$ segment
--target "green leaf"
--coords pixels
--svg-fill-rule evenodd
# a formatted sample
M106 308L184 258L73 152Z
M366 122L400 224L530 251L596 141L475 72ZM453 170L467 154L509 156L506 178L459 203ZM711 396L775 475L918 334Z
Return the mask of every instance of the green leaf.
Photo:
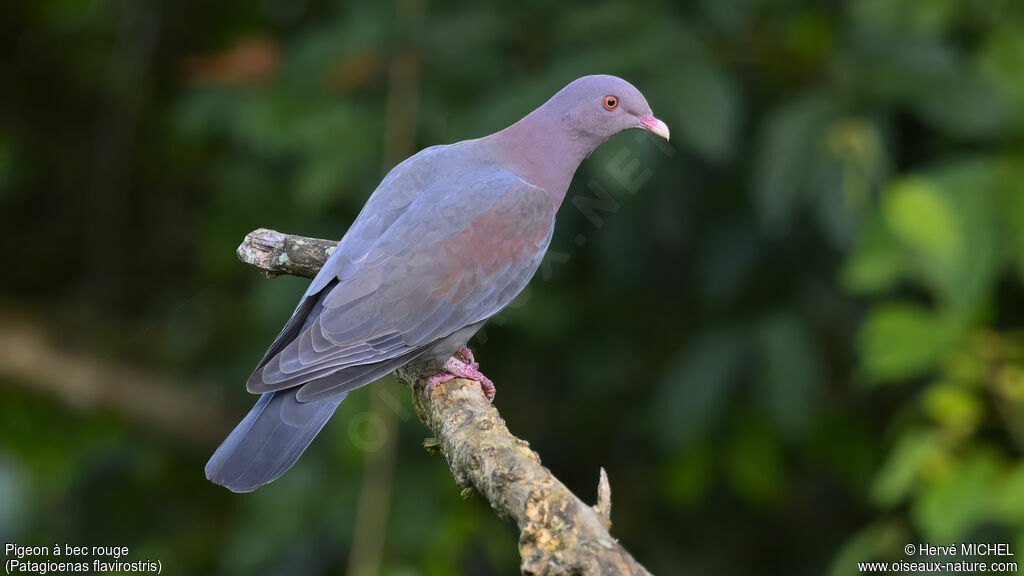
M871 201L886 171L886 160L879 129L867 118L841 116L841 108L828 94L810 94L772 112L758 138L753 177L753 199L763 229L773 235L786 234L800 210L810 208L816 217L820 232L837 247L847 249L871 206Z
M1000 187L999 178L1001 171L999 163L987 157L944 164L930 173L930 177L945 197L958 224L960 246L953 259L919 258L919 272L936 291L936 295L958 312L970 314L989 298L998 274L999 252L999 220L994 200Z
M821 230L839 247L846 250L857 236L865 219L874 212L874 200L889 168L880 128L872 121L859 117L847 117L838 119L828 125L825 135L827 153L813 192L816 198L816 212Z
M936 479L924 486L920 496L911 506L911 517L918 529L932 542L955 542L971 536L973 530L990 519L992 515L994 498L999 485L1000 467L998 458L993 452L983 449L976 449L962 461L955 463Z
M906 499L919 477L922 468L942 453L942 448L938 437L933 431L917 430L909 430L903 434L889 453L884 464L876 476L871 491L871 499L885 507L893 507Z
M709 442L699 442L678 452L676 456L672 459L667 468L665 485L663 489L668 500L681 506L691 507L704 501L705 496L713 484L714 474L714 452Z
M876 293L891 288L904 274L908 265L906 255L897 238L885 224L882 218L875 217L867 224L860 237L842 272L842 283L847 290L857 294L867 294Z
M1003 479L1000 487L996 494L993 508L998 517L1004 521L1019 524L1024 523L1024 463L1017 463Z
M844 543L835 557L828 572L828 576L851 576L861 574L857 568L857 563L886 558L896 557L901 554L908 537L906 529L899 523L891 521L881 521L870 525L858 531Z
M924 122L941 133L972 139L992 138L1005 132L1011 126L1009 108L1000 93L954 45L937 38L911 37L897 32L873 30L858 37L861 43L856 46L856 58L849 72L858 90L866 91L874 98L889 104L897 103L909 109Z
M659 417L662 438L673 448L690 445L719 415L740 369L744 364L743 358L746 354L747 344L742 332L725 329L720 329L708 333L686 347L669 366L660 383L662 391L654 411Z
M1004 246L1006 256L1015 267L1019 276L1024 280L1024 159L1014 158L1004 163L999 174L999 181L998 211L1002 221L1002 227L1008 237Z
M1024 35L1020 34L1018 22L1004 21L988 35L978 57L978 66L982 75L1012 107L1019 133L1024 126L1024 84L1020 80L1019 72L1024 68Z
M980 423L984 415L984 408L978 398L964 387L951 384L940 384L930 387L924 398L924 408L928 415L940 423L946 428L958 434L966 434L974 431Z
M987 299L998 272L1000 232L999 213L1013 212L1005 208L996 211L994 199L1001 188L999 176L1003 171L998 163L987 160L970 160L944 165L923 175L906 177L893 183L886 192L881 207L881 217L871 221L863 232L843 272L843 282L849 290L859 293L875 293L892 287L901 279L914 279L931 291L941 304L951 306L956 314L969 315Z
M956 22L958 13L962 7L963 0L931 0L927 2L894 2L890 0L860 0L850 5L855 20L861 25L887 29L897 32L905 32L927 36L939 35Z
M934 367L941 356L960 337L960 323L953 320L942 318L924 308L909 304L892 303L879 306L870 313L859 334L858 343L863 367L871 381L882 381L904 379L924 374Z
M996 493L992 508L1001 521L1017 524L1024 524L1024 463L1017 463L1006 477L1002 481L1001 485Z
M739 89L729 74L709 62L696 59L690 59L679 64L666 87L673 96L669 117L674 121L671 127L674 135L678 134L681 141L710 162L723 163L731 159L734 153L739 132L742 104Z
M790 438L804 434L811 423L809 419L814 412L814 402L821 383L820 378L821 370L816 349L799 320L790 315L780 315L769 319L761 325L757 333L757 343L761 364L760 377L757 381L766 406L774 417L777 424Z
M733 487L740 496L757 505L769 505L778 503L787 485L786 469L783 459L782 443L776 431L761 421L751 418L742 421L737 425L728 450L728 467L729 479Z
M802 205L807 193L806 188L821 167L825 128L836 114L835 104L820 95L812 95L800 99L772 113L766 122L766 126L759 137L754 169L754 181L752 187L755 203L763 228L773 234L781 234L787 231L798 207Z
M893 184L887 192L883 206L883 212L887 223L894 234L911 248L925 256L949 262L957 258L962 248L962 233L950 202L937 188L933 183L924 178L916 177L900 180Z

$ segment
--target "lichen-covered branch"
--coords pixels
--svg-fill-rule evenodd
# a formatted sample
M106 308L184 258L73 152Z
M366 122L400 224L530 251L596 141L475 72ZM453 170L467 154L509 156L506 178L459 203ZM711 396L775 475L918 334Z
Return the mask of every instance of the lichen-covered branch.
M422 384L425 375L400 369L396 375L412 387L415 406L420 419L434 434L438 440L428 443L443 453L459 486L480 493L500 517L514 521L520 530L519 546L522 573L532 575L632 576L649 574L609 533L611 504L609 483L602 469L597 506L590 506L577 497L545 467L526 442L512 435L497 411L483 395L479 383L464 379L455 379L439 384L427 393ZM335 242L287 235L270 230L260 229L249 234L238 250L239 258L271 275L286 274L313 277L322 266Z
M597 510L579 499L545 467L527 442L512 435L494 407L482 394L479 383L464 379L455 379L437 385L428 395L418 383L414 388L414 404L421 420L439 439L441 448L460 487L474 489L482 495L500 517L514 521L520 529L519 546L522 573L534 575L641 575L647 573L608 532ZM400 369L399 376L407 381Z
M334 241L284 234L273 230L261 228L247 234L236 252L240 260L260 269L270 277L284 274L312 278L317 274L338 243Z

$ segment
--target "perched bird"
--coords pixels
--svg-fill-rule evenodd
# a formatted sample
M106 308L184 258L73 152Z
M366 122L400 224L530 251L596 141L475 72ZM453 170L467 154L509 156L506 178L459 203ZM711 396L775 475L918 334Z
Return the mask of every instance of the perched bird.
M519 294L534 275L551 240L557 210L581 161L606 139L627 128L641 128L668 139L668 126L654 117L643 95L629 83L611 75L580 77L512 126L486 137L424 149L396 166L381 182L300 301L294 313L248 379L247 390L262 395L254 407L215 452L205 467L207 478L236 492L249 492L277 478L293 465L349 392L410 363L438 374L428 379L428 386L459 376L479 381L489 400L495 394L493 383L481 373L466 345L472 335Z

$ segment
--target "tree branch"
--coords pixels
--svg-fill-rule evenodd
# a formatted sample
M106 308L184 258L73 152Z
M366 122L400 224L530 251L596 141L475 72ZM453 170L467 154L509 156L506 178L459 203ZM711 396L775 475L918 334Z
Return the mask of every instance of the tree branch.
M455 379L439 384L428 395L423 385L425 375L409 369L399 369L395 375L412 387L414 404L420 419L438 438L426 442L427 447L439 447L446 459L458 485L465 489L473 488L483 496L500 517L514 521L520 530L519 546L522 573L530 575L649 575L609 533L611 502L607 477L602 468L597 506L591 507L578 498L541 463L537 453L529 449L528 443L512 435L497 411L485 398L478 383L467 379ZM337 242L288 235L263 228L248 234L237 252L240 259L272 276L290 274L312 278L317 273Z
M284 234L277 231L261 228L247 234L236 252L240 260L258 268L272 278L283 274L314 278L339 242Z
M190 384L151 374L59 346L39 325L4 313L0 315L0 379L33 391L46 393L74 409L108 410L139 426L156 430L169 436L205 449L217 443L231 430L234 420L216 398L208 398Z

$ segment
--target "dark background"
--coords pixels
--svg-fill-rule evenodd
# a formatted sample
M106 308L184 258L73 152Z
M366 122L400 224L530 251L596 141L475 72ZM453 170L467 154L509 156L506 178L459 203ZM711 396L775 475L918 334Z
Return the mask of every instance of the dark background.
M308 283L295 277L269 280L237 261L233 252L247 231L260 227L339 239L386 169L421 147L485 135L511 124L579 75L611 72L634 83L673 132L670 146L635 131L614 137L584 162L562 207L549 261L522 298L474 339L474 352L499 389L496 404L514 433L530 441L548 467L584 500L594 500L599 467L607 468L613 490L615 536L655 574L854 574L857 561L906 559L905 543L1005 542L1024 552L1024 304L1024 4L1014 0L593 2L426 2L44 0L0 6L0 220L3 249L0 296L0 541L29 545L124 545L131 559L160 559L168 574L516 574L516 534L477 496L463 502L446 466L420 447L427 432L411 413L408 392L390 378L351 395L293 471L255 493L237 496L204 480L203 463L254 401L243 383Z

